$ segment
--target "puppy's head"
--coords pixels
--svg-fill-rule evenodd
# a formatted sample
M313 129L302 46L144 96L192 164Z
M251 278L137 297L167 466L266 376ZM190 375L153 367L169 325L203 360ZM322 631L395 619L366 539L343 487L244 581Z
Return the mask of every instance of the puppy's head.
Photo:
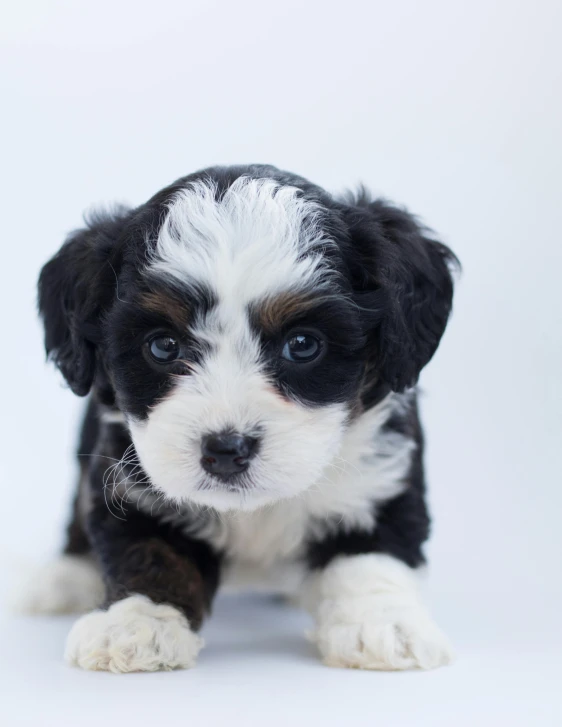
M99 398L124 413L139 459L154 488L176 501L190 501L222 509L252 508L300 493L315 483L336 455L349 422L390 392L411 387L437 347L451 309L452 285L449 267L454 259L448 248L428 238L410 215L364 195L340 201L300 178L266 166L209 169L178 181L136 210L121 210L92 219L86 229L74 233L41 273L38 300L45 325L47 350L76 394L85 395L93 386Z

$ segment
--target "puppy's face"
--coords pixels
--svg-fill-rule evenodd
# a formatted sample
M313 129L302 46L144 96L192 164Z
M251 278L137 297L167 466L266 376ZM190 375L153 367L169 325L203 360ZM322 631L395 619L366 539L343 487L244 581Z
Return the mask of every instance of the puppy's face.
M407 214L366 201L345 206L303 180L264 166L244 174L221 170L182 180L137 210L93 222L89 230L73 237L44 269L40 283L40 305L45 321L47 347L77 394L85 394L93 383L98 390L107 390L126 418L137 454L153 488L177 502L190 501L222 510L251 509L282 498L292 497L312 487L337 454L348 422L390 389L400 390L414 383L421 367L430 359L444 328L451 302L451 279L447 268L448 250L425 237Z
M166 215L136 280L121 291L106 325L107 361L120 408L125 412L138 456L153 485L175 501L189 500L219 509L254 508L270 501L296 495L312 485L335 456L359 390L365 359L365 338L359 311L341 269L340 251L325 226L325 212L318 203L301 198L294 187L281 187L272 180L238 179L219 197L214 183L198 182L176 194L168 203Z

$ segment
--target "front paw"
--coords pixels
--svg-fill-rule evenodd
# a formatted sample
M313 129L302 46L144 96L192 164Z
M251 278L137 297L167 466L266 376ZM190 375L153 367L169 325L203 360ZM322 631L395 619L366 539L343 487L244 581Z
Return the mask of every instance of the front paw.
M325 663L330 666L382 670L431 669L450 663L453 657L452 650L446 637L429 617L422 604L416 602L403 604L393 602L392 598L378 596L369 598L350 598L326 602L320 605L316 630L311 636L317 644Z
M67 639L65 658L69 664L89 670L110 671L116 673L165 670L193 667L204 641L190 629L188 621L182 613L172 606L155 604L146 596L134 595L114 604L106 611L95 611L82 617L74 624Z

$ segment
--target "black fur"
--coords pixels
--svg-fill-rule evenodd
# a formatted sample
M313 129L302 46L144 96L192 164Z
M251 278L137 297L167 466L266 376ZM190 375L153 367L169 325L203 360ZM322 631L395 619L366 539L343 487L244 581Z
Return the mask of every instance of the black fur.
M282 325L275 331L262 331L257 323L256 328L262 339L269 372L281 391L291 397L312 405L320 406L336 402L345 402L353 399L360 383L364 367L362 355L366 342L360 316L354 305L341 296L326 299L284 320ZM325 354L319 363L314 365L314 377L306 366L289 366L278 354L284 340L292 330L304 330L320 336L319 331L330 331Z
M322 224L337 246L324 252L340 275L330 298L307 307L274 330L260 329L259 311L251 311L254 326L259 330L271 377L283 394L314 406L348 401L351 417L375 405L391 390L398 392L415 385L421 371L436 351L451 309L453 287L450 269L457 261L447 247L432 239L411 215L381 200L371 201L365 193L339 200L302 178L268 166L252 165L245 167L211 168L178 180L136 210L121 210L92 218L84 230L73 233L57 255L44 267L39 280L39 308L44 322L46 349L76 394L84 396L93 389L81 443L82 492L77 497L66 551L81 554L91 547L103 570L109 603L132 592L145 594L157 602L167 601L183 609L194 626L198 627L217 587L222 554L200 538L185 535L185 530L143 513L131 504L120 513L110 512L104 480L108 459L120 460L131 441L123 425L103 423L99 415L108 408L142 419L174 386L175 377L184 373L180 364L158 369L142 352L148 332L171 329L196 362L206 351L164 313L148 310L142 301L161 284L142 272L171 197L194 180L212 178L219 198L239 175L271 179L300 188L303 195L322 205ZM310 568L322 568L338 554L374 552L388 553L415 567L423 561L422 546L430 530L424 495L422 434L414 401L411 410L387 424L417 443L404 493L378 507L376 528L372 533L341 531L320 540L309 539L304 557ZM327 352L311 378L286 364L277 354L284 336L295 326L330 332ZM167 291L191 317L216 305L211 292L168 283Z
M333 558L341 554L352 555L373 552L391 555L403 561L411 567L417 567L425 562L422 546L429 536L430 521L425 499L425 484L423 468L423 454L424 442L415 400L410 409L402 415L391 418L386 424L386 430L396 432L416 442L417 446L413 454L404 492L396 497L378 505L376 513L376 529L371 532L342 530L320 540L310 540L307 549L307 562L312 569L324 568Z
M39 278L39 309L44 322L46 351L62 372L74 393L80 396L86 395L92 386L96 369L96 345L101 339L100 323L106 310L114 301L116 268L119 264L120 251L119 238L128 214L125 210L118 210L113 213L96 215L87 221L87 228L72 234L57 254L44 267Z
M374 356L374 366L379 372L380 378L395 391L401 391L416 384L421 371L433 356L443 333L451 310L453 290L451 268L457 264L456 258L446 246L430 238L413 217L381 200L372 201L363 192L345 212L355 249L359 255L359 266L354 270L359 289L358 298L370 311L377 311L376 325L372 331L371 345Z

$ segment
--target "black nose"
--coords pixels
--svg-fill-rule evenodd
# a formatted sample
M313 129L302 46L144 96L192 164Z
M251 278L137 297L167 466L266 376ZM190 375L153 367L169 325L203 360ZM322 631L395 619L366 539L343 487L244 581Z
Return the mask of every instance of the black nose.
M207 472L226 478L234 474L242 472L247 469L249 462L256 451L258 441L254 438L234 433L224 433L220 434L213 434L203 437L201 447L202 452L201 465Z

